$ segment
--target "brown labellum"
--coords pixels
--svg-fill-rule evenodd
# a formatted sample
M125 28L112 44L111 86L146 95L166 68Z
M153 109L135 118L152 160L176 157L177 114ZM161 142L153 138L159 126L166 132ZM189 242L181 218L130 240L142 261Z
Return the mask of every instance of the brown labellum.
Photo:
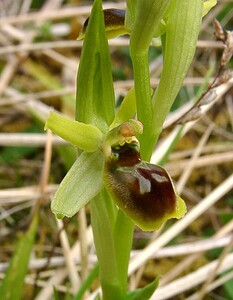
M105 27L107 35L108 38L112 38L117 37L117 36L126 34L127 32L124 25L125 17L125 10L115 9L111 8L113 9L107 9L103 10ZM78 39L79 40L84 38L89 21L89 18L87 18L84 23Z
M158 229L165 220L172 218L180 218L186 211L184 201L176 195L170 178L166 171L162 167L141 161L140 157L138 144L134 142L130 144L125 143L123 146L118 146L112 147L112 157L107 160L105 164L105 168L104 177L105 185L116 204L123 210L126 215L132 219L137 226L144 230L151 230Z

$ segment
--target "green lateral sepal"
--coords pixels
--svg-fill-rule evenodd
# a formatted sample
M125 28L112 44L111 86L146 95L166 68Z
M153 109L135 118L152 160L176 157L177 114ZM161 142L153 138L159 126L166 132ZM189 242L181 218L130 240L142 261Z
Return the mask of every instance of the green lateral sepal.
M59 186L52 200L51 207L53 213L61 217L62 216L71 217L79 211L83 207L100 192L103 186L102 180L103 164L103 157L101 152L98 151L91 153L84 152L80 155L71 168Z
M49 117L46 122L45 129L49 129L62 138L67 141L81 149L87 152L93 152L98 150L101 144L103 136L102 132L94 125L82 123L68 118L54 112L51 112Z

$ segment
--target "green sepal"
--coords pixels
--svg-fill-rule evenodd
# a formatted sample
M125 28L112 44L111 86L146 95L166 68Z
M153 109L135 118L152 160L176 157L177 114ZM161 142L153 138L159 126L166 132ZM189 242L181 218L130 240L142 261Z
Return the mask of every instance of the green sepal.
M135 22L136 10L138 0L126 0L127 7L126 11L125 22L125 26L127 30L127 31L131 32L131 31L133 27Z
M45 129L49 129L65 140L78 147L82 150L89 152L93 152L98 150L100 146L102 140L103 134L96 126L89 124L82 123L68 118L54 112L51 112L49 117L46 122Z
M129 291L127 294L126 300L149 300L150 298L157 288L159 284L159 277L156 277L154 281L142 288L134 290L135 291Z
M100 151L95 152L91 153L84 152L80 155L71 168L59 186L52 200L51 207L53 213L60 216L63 215L67 217L71 217L79 211L83 207L93 198L99 193L103 186L102 180L103 162L103 157Z
M96 126L103 132L107 132L109 127L112 122L114 117L115 99L113 85L111 61L104 23L104 17L100 0L96 0L93 5L84 40L78 72L77 81L76 108L76 120L89 124L92 124Z
M203 6L202 15L203 17L217 4L217 0L207 0L209 1L204 1Z

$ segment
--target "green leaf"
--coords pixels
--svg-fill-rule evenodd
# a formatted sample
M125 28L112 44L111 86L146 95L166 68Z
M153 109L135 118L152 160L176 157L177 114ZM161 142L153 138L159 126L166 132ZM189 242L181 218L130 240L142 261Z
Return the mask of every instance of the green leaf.
M159 283L159 277L155 277L157 278L152 282L146 286L142 288L132 291L128 292L126 300L149 300L152 295L157 288Z
M29 229L25 235L21 237L19 241L13 257L12 258L9 266L0 288L0 293L1 297L0 298L6 300L15 300L22 299L22 295L24 284L24 280L27 273L28 264L33 245L38 223L38 218L37 214L35 214Z
M230 279L226 282L224 283L223 287L225 291L225 295L226 299L233 299L233 278ZM223 276L224 275L227 275L228 272L224 272ZM222 275L221 277L223 277Z
M54 112L51 112L49 117L46 122L45 129L49 129L67 141L78 147L82 150L89 152L93 152L98 150L101 144L102 139L103 135L99 129L93 125L82 123L68 118Z
M96 0L94 3L88 24L84 41L80 62L78 73L77 82L76 109L76 119L81 122L95 125L104 132L107 132L109 126L112 122L114 117L114 108L115 104L114 99L114 93L112 76L111 63L108 44L105 30L103 13L100 0Z
M53 292L54 300L59 300L59 296L58 292L54 286L53 288Z
M77 293L74 297L73 300L81 300L86 291L89 289L94 280L98 277L99 271L99 264L97 263L94 268L90 271L87 277L82 284L82 285Z
M83 152L78 158L65 177L61 183L52 200L51 208L54 214L71 217L75 214L93 198L99 193L103 186L102 181L103 159L102 153L97 151L92 153Z

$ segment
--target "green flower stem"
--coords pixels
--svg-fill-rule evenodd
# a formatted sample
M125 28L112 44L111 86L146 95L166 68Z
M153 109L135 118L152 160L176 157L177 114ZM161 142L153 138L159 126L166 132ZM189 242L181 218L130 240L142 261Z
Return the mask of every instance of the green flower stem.
M110 54L104 26L104 18L102 9L101 0L95 0L93 6L86 31L77 78L76 111L76 118L78 121L97 126L103 132L107 132L110 125L114 118L114 95ZM121 285L121 281L119 277L116 255L114 237L113 233L116 214L116 208L104 189L101 193L91 200L91 220L96 250L99 263L100 281L104 300L117 299L121 300L125 299L125 293ZM90 183L95 185L95 181Z
M136 11L135 22L132 29L130 41L130 52L133 64L137 111L138 120L142 121L144 128L144 134L140 137L141 147L141 154L143 159L149 159L151 154L147 155L147 148L153 148L154 137L152 136L153 132L151 128L153 115L153 111L151 98L152 90L151 92L148 56L149 46L155 30L162 18L171 0L148 0L146 1L138 1L136 5Z
M199 33L202 16L203 1L197 0L173 0L169 9L169 13L167 22L166 41L164 63L163 69L160 82L153 99L153 118L152 127L154 131L154 137L153 144L155 144L162 130L162 126L166 116L168 113L178 93L193 58L196 47L197 38Z
M130 219L119 209L117 215L114 231L114 238L116 255L116 259L118 267L119 279L120 279L122 288L126 291L127 289L128 267L128 266L132 244L133 235L134 231L134 225Z
M97 0L94 3L92 12L86 34L78 75L77 104L77 119L82 122L96 124L102 131L106 131L113 120L114 116L114 95L111 68L111 63L108 45L105 33L103 18L103 14L101 8L101 1ZM118 270L120 263L119 259L121 251L116 246L114 238L114 226L116 218L116 207L112 202L105 190L91 201L91 218L94 237L97 256L99 262L101 286L104 300L116 299L125 300L126 296L127 262L125 273ZM87 79L87 69L89 73ZM132 236L128 239L132 241Z
M103 295L103 300L108 300L112 299L125 300L125 292L122 286L121 281L119 277L118 268L116 257L116 253L114 237L111 215L108 210L109 206L107 202L111 201L108 196L106 190L104 190L91 201L91 219L94 237L95 245L99 263L100 269L100 279Z
M146 154L147 150L146 150L148 142L153 141L151 134L151 127L153 110L152 106L151 95L152 93L150 85L150 80L148 60L148 52L145 53L131 54L132 62L133 62L134 76L135 91L137 108L137 117L143 124L144 132L139 138L141 146L141 154L143 159L148 159Z

